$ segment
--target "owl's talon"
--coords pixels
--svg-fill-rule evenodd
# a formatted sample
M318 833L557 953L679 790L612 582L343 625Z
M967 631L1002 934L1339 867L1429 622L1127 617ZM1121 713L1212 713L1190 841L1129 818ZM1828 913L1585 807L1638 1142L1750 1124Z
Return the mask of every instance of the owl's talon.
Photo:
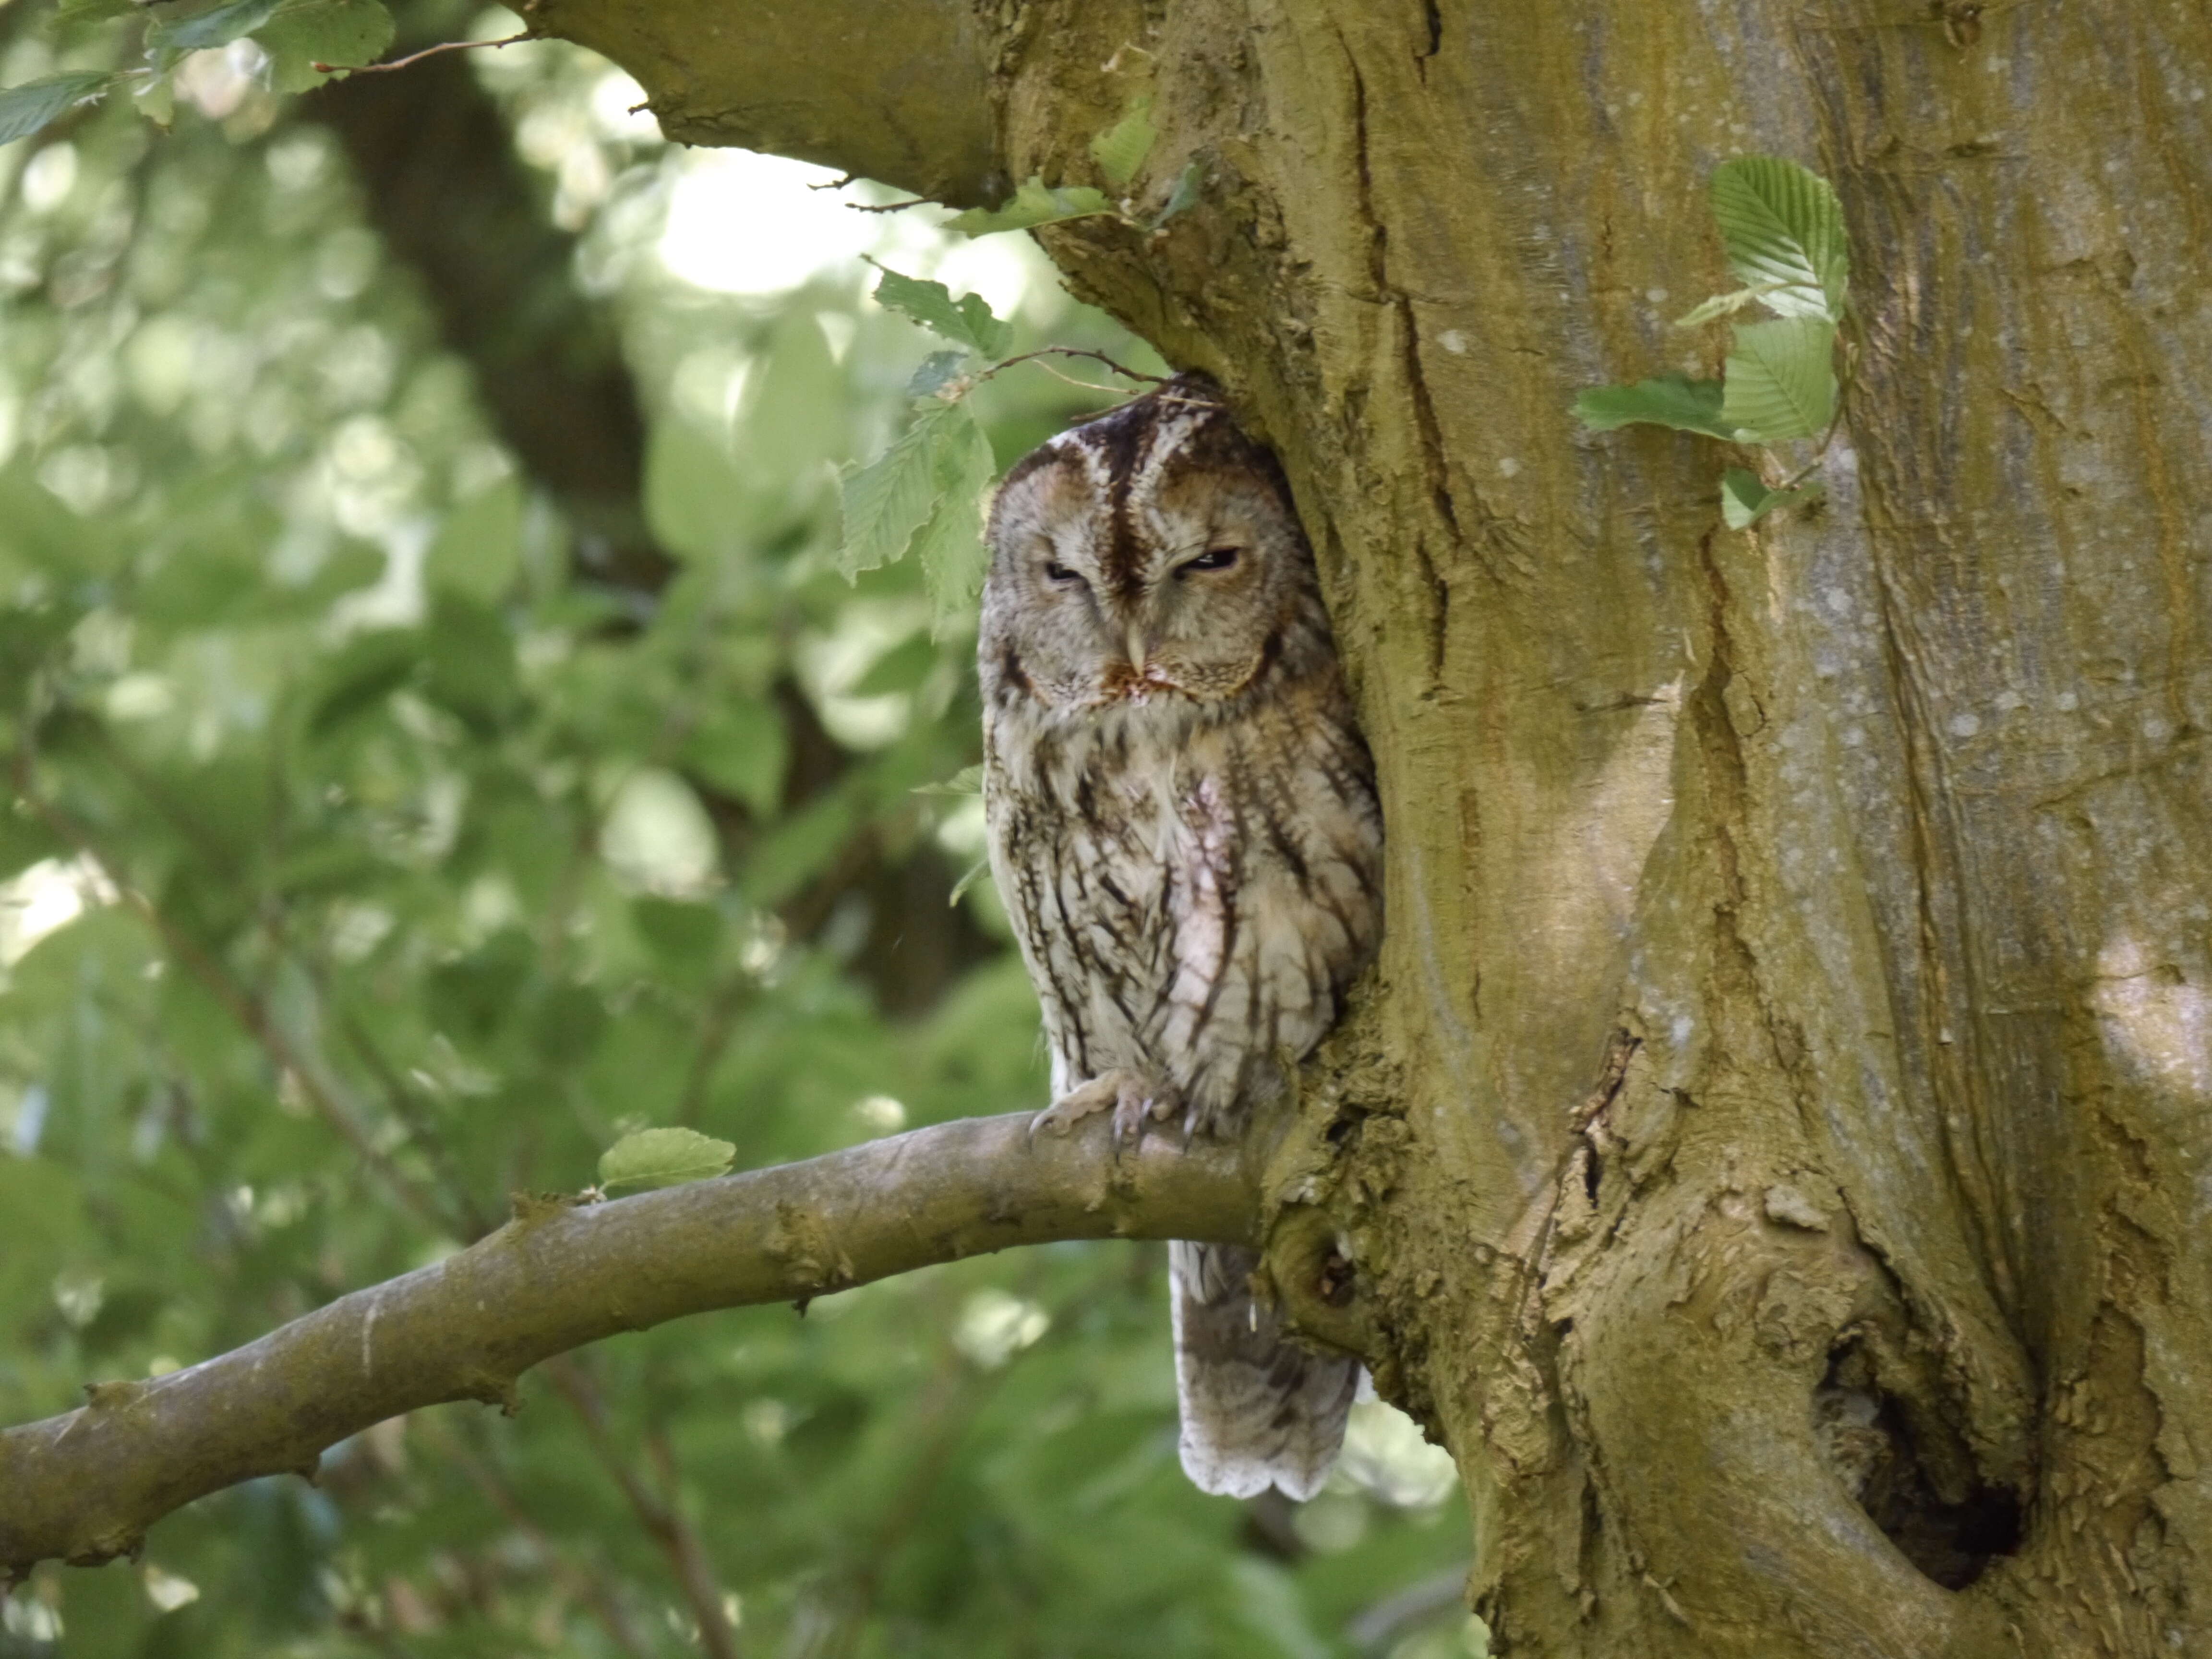
M1032 1117L1028 1136L1032 1146L1042 1130L1065 1135L1085 1117L1111 1110L1111 1144L1117 1160L1126 1143L1139 1143L1147 1118L1164 1120L1173 1115L1178 1104L1173 1091L1139 1073L1115 1069L1080 1084Z
M1079 1085L1034 1115L1029 1127L1029 1139L1033 1146L1041 1129L1063 1137L1085 1118L1115 1106L1119 1097L1118 1075L1111 1073Z
M1181 1104L1176 1092L1165 1085L1140 1077L1131 1077L1125 1085L1116 1104L1114 1123L1114 1143L1117 1158L1125 1142L1140 1149L1146 1130L1151 1121L1165 1121L1175 1116Z

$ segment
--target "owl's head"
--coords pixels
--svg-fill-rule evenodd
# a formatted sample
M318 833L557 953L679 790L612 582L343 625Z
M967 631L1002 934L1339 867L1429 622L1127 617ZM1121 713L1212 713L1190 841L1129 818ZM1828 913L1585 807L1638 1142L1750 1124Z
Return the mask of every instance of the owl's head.
M1205 375L1186 374L1109 414L1059 434L1012 467L993 506L980 647L987 696L1029 696L1061 714L1168 702L1221 703L1251 686L1297 634L1324 630L1310 552L1273 457L1233 424L1217 386Z

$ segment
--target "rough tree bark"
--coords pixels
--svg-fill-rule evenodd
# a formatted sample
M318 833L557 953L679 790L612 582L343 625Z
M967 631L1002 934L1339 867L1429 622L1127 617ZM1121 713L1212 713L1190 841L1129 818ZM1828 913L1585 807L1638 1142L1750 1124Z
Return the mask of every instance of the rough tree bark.
M1158 235L1093 219L1043 234L1071 280L1183 363L1216 372L1283 453L1315 540L1382 777L1391 845L1389 943L1359 1013L1316 1070L1272 1203L1274 1276L1310 1328L1367 1353L1382 1385L1456 1453L1475 1502L1474 1595L1502 1651L1565 1655L2111 1655L2192 1650L2212 1637L2212 1510L2197 1464L2212 1448L2212 1285L2197 1224L2212 1145L2204 621L2212 319L2205 310L2212 33L2201 9L1756 0L1726 8L1294 0L912 0L859 7L538 0L532 24L604 50L640 77L672 136L785 149L964 203L1021 178L1097 184L1086 142L1146 91L1161 134L1134 192L1149 207L1194 159L1203 197ZM1793 156L1831 178L1848 210L1863 353L1824 511L1731 533L1717 521L1715 447L1673 434L1578 435L1571 394L1712 350L1663 323L1723 281L1701 204L1711 167L1747 151ZM1304 1263L1339 1239L1362 1269L1352 1309L1315 1301Z

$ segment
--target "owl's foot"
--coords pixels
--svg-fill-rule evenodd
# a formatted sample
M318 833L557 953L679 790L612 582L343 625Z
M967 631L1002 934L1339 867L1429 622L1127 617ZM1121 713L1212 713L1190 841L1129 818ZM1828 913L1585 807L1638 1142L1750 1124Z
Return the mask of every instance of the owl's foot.
M1062 1096L1032 1119L1030 1133L1032 1142L1041 1129L1064 1135L1083 1119L1101 1111L1111 1110L1113 1146L1117 1157L1126 1144L1139 1144L1148 1121L1166 1121L1177 1114L1181 1103L1173 1090L1156 1079L1132 1071L1116 1068L1082 1084Z

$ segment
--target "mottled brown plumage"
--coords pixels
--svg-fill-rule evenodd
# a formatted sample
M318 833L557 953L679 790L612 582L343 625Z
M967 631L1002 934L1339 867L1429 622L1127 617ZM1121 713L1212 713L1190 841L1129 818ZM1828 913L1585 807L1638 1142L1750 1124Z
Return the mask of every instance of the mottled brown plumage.
M1039 1121L1052 1129L1095 1110L1112 1110L1117 1139L1141 1133L1148 1120L1175 1120L1183 1133L1239 1137L1338 1017L1347 985L1373 951L1381 922L1381 827L1368 752L1353 721L1307 544L1273 458L1236 428L1211 380L1190 375L1052 440L1012 469L993 509L980 649L992 866L1043 1006L1057 1099ZM1224 1246L1176 1244L1171 1249L1184 1467L1204 1489L1248 1497L1273 1483L1297 1498L1317 1490L1339 1448L1358 1367L1291 1346L1249 1288L1255 1255Z

